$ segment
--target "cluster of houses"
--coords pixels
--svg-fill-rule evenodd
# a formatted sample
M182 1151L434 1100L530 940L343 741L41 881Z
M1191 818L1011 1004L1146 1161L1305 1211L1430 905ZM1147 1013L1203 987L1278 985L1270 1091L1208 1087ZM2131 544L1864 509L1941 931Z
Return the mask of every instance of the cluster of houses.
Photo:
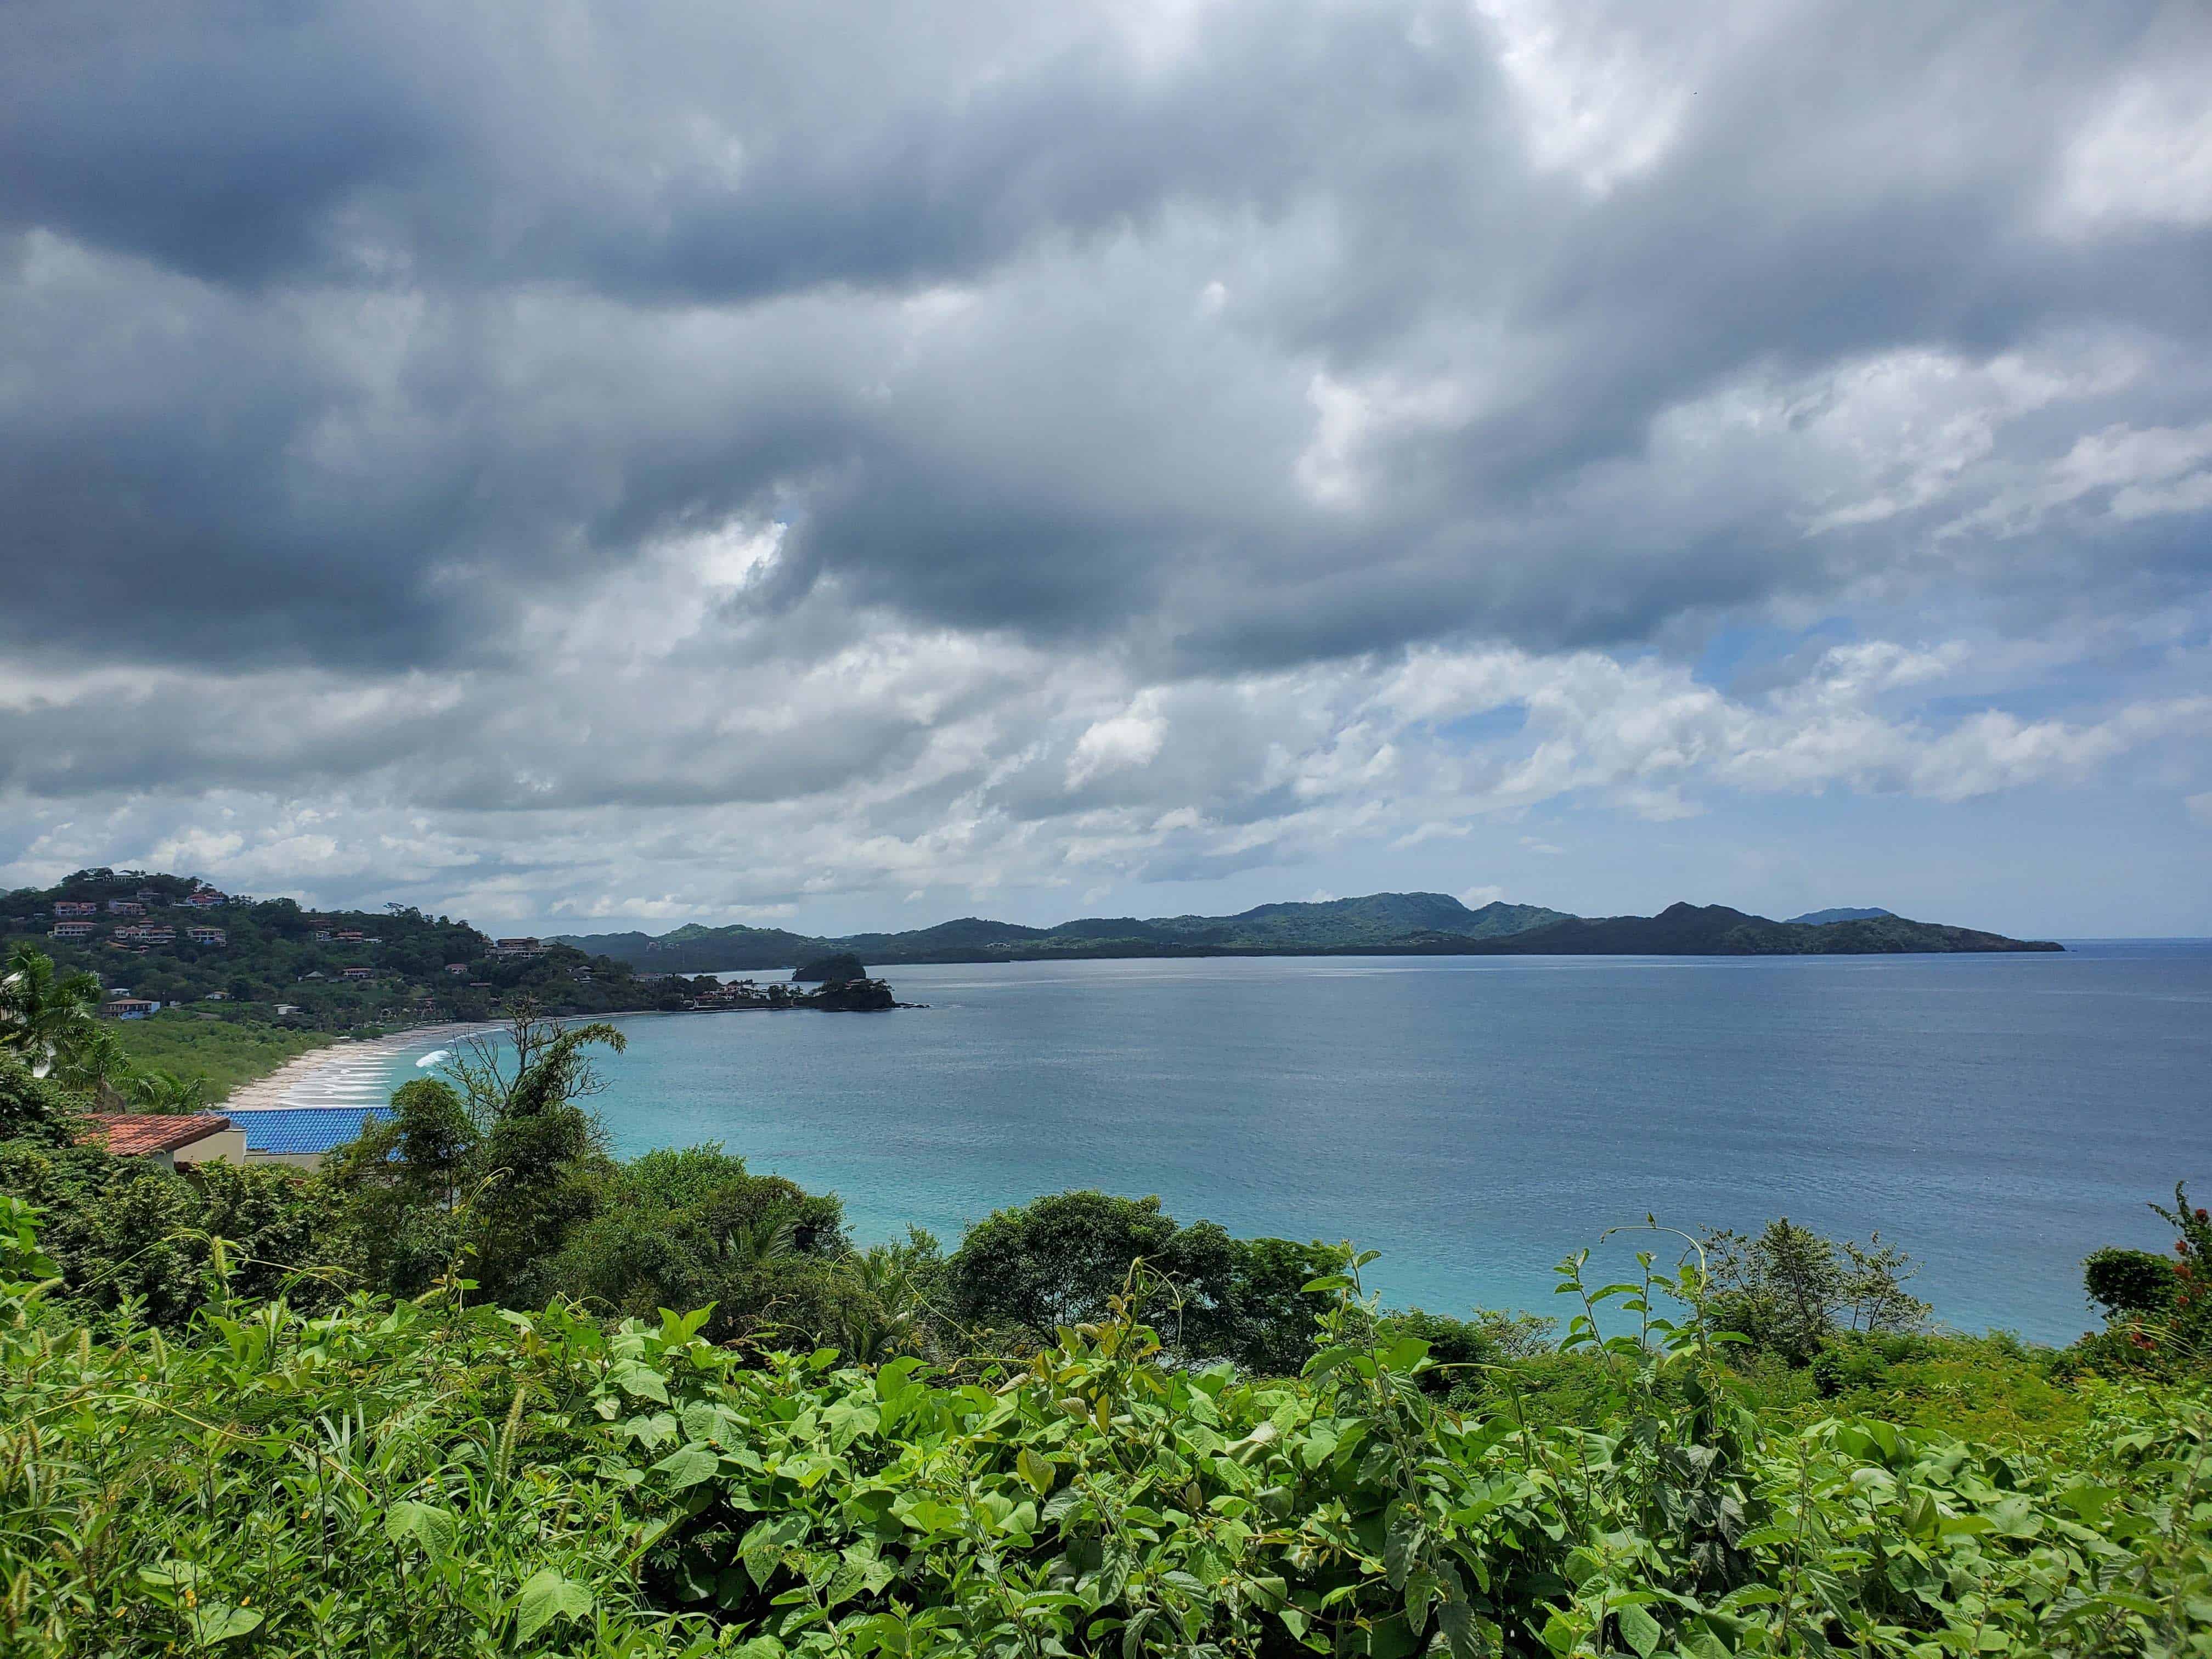
M180 898L173 898L152 889L141 889L135 898L109 898L103 902L106 914L116 916L144 915L149 908L181 908L201 910L251 904L256 901L246 895L227 895L211 888L202 888ZM103 903L99 900L55 900L52 910L56 920L97 918L103 911Z
M104 909L111 948L143 954L154 947L174 945L179 932L175 925L133 921L146 915L149 908L170 908L172 900L153 890L144 888L135 899L112 898L105 901L55 900L50 936L61 941L87 941L99 935ZM228 896L212 889L201 889L173 902L177 907L201 910L253 902L244 896ZM186 924L184 935L196 945L221 948L228 946L228 931L224 927L203 924Z

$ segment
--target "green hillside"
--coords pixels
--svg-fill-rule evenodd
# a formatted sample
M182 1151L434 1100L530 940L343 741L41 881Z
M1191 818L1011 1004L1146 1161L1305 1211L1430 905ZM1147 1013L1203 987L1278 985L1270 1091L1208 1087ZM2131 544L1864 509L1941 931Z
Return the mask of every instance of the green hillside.
M1476 942L1469 949L1478 954L1790 955L2057 951L2063 948L2054 942L2020 940L1976 930L1917 921L1889 915L1817 924L1778 922L1722 906L1699 907L1680 902L1656 916L1565 920L1500 939Z
M688 973L794 965L805 957L847 951L876 964L1251 953L1318 953L1391 948L1435 949L1437 941L1498 938L1566 918L1565 913L1535 906L1492 903L1474 910L1444 894L1385 893L1334 901L1270 903L1231 916L1185 915L1155 918L1080 918L1043 929L970 917L916 930L814 939L750 927L681 927L656 939L638 933L564 937L564 943L641 966Z
M194 878L103 868L77 872L51 888L27 888L0 894L0 954L27 940L64 969L93 972L106 990L235 1020L276 1022L306 1030L339 1033L364 1027L489 1018L524 1000L548 1012L586 1014L673 1006L679 989L641 980L628 963L549 941L538 954L501 953L495 940L466 923L393 904L375 911L307 910L289 898L217 902L210 885ZM55 911L88 905L96 912L88 921ZM88 938L64 938L57 928L88 928ZM196 940L194 928L221 934Z
M1885 911L1821 913L1825 921L1779 922L1724 907L1678 904L1653 917L1582 918L1544 907L1493 902L1473 910L1447 895L1407 891L1329 901L1264 904L1235 915L1075 919L1045 929L968 917L924 929L812 939L771 930L685 927L657 939L636 933L568 939L567 943L640 966L693 973L748 968L787 968L816 955L848 951L874 964L1260 954L1620 954L1700 955L1942 953L2056 951L2058 945L1899 917Z

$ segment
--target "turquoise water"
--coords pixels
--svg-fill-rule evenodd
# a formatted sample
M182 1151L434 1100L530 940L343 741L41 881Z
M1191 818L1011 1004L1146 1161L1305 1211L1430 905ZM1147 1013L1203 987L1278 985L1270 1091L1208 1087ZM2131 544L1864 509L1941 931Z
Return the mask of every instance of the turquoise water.
M1854 1237L1876 1227L1923 1262L1916 1287L1950 1322L2063 1341L2091 1324L2075 1264L2107 1242L2163 1248L2170 1237L2142 1206L2186 1177L2212 1195L2212 942L2083 944L2063 956L1684 960L1632 958L1323 958L906 967L890 971L900 995L928 1009L879 1015L737 1013L634 1017L598 1105L620 1154L712 1139L811 1188L838 1191L860 1239L897 1237L911 1221L947 1239L992 1208L1075 1185L1160 1197L1180 1219L1213 1218L1237 1233L1351 1239L1385 1252L1375 1273L1389 1301L1458 1312L1477 1304L1553 1309L1551 1264L1617 1222L1752 1227L1774 1214Z

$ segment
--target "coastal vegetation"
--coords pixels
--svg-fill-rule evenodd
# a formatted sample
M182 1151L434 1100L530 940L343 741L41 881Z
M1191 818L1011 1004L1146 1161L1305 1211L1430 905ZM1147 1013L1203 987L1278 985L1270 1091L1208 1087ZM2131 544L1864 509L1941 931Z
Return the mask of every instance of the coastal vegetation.
M393 904L374 911L310 911L288 897L257 901L218 894L195 878L103 868L77 872L52 887L0 893L0 956L27 946L53 960L62 975L88 975L105 997L130 996L166 1006L184 1005L214 1019L337 1034L411 1024L495 1018L520 1000L567 1015L680 1007L689 987L635 975L628 965L535 939L501 943L464 922Z
M1783 1220L1744 1237L1628 1228L1560 1264L1562 1316L1387 1309L1364 1285L1371 1255L1344 1244L1249 1238L1099 1191L1053 1194L986 1218L950 1248L926 1234L861 1249L837 1204L709 1146L612 1160L590 1105L620 1030L536 1019L397 1091L393 1116L318 1173L205 1165L181 1176L73 1143L84 1097L15 1054L0 1059L0 1650L27 1655L349 1654L1295 1655L2161 1654L2212 1651L2212 1417L2204 1389L2212 1220L2175 1192L2172 1255L2101 1251L2085 1269L2106 1328L2063 1352L1934 1330L1894 1245L1827 1239Z
M752 1007L867 1011L898 1006L879 981L819 994L729 986L708 976L647 971L550 939L490 938L467 924L393 903L376 911L309 911L287 897L257 901L219 894L195 878L101 868L77 872L53 887L0 893L0 959L43 962L52 992L90 1016L106 1004L128 1010L131 1018L76 1034L68 1046L78 1083L118 1103L133 1102L135 1082L167 1076L202 1079L199 1103L213 1102L299 1053L337 1036L374 1036L397 1027L503 1018L525 1009L562 1017Z
M330 1045L334 1040L330 1033L244 1018L207 1018L182 1010L165 1010L145 1019L117 1023L114 1034L131 1069L140 1074L157 1074L200 1081L207 1103L219 1103L240 1085L268 1074L297 1056Z

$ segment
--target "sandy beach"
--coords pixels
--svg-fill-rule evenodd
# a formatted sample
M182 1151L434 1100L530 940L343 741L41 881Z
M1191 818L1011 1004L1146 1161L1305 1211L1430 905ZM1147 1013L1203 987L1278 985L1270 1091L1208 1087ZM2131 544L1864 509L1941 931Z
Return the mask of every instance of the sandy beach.
M295 1057L272 1073L238 1088L217 1105L219 1109L236 1110L301 1106L373 1106L388 1103L390 1066L396 1054L452 1044L475 1034L502 1029L495 1024L454 1024L421 1027L370 1041L342 1042Z

